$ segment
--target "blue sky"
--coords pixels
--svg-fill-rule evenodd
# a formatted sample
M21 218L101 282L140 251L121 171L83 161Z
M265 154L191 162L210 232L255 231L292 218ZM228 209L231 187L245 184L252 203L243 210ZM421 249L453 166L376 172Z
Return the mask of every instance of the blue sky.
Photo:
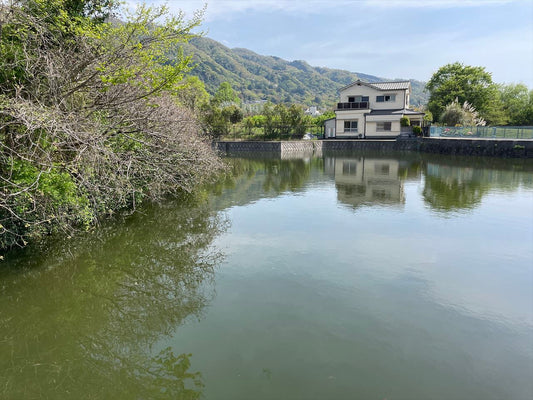
M470 65L485 67L496 83L523 83L533 89L533 0L206 0L180 0L176 1L146 1L157 4L166 3L172 11L183 10L188 16L208 3L202 26L207 36L231 48L244 47L262 55L273 55L288 60L304 60L314 66L344 69L389 78L410 78L427 81L440 66L457 61ZM138 0L128 0L127 4L135 4Z

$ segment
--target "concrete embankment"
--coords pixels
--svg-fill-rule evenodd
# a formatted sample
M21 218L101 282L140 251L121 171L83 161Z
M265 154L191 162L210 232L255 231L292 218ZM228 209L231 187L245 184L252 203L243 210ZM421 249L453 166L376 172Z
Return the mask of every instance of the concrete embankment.
M365 151L413 151L442 154L474 156L483 156L513 158L533 158L533 140L450 138L422 138L418 139L398 140L345 140L279 141L224 141L215 143L215 149L228 154L262 153L270 155L278 155L285 159L298 154L320 155L324 152L333 151L348 151L352 150Z

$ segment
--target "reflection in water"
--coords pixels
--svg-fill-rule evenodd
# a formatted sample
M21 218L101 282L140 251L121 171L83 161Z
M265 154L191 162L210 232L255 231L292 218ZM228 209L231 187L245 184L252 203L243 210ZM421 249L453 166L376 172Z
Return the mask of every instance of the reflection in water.
M507 191L517 190L520 186L533 187L533 163L529 160L516 160L456 158L424 155L418 156L409 155L397 156L373 154L342 154L338 156L330 154L324 158L324 173L334 179L339 202L357 208L364 205L369 206L384 205L388 206L405 204L404 180L418 180L424 175L423 199L433 209L441 212L471 209L479 205L483 197L492 190Z
M463 209L470 209L480 204L481 198L492 190L505 191L517 190L520 186L533 188L533 163L529 160L511 160L471 158L458 158L429 155L410 154L406 155L347 153L342 152L338 154L330 153L323 157L286 160L267 158L237 158L229 159L230 173L213 186L213 193L219 196L213 200L216 209L222 209L234 205L243 205L265 197L273 197L287 191L297 192L312 184L322 184L330 179L334 180L339 202L357 208L363 206L401 206L405 204L404 181L419 181L424 177L423 199L433 209L439 211L453 211Z
M495 326L486 315L487 304L507 317L530 291L522 268L512 268L513 260L530 252L519 239L505 244L509 254L492 253L483 260L476 230L484 216L461 227L465 232L454 231L454 224L434 224L434 216L425 214L423 205L443 213L483 206L482 200L496 192L533 188L532 162L520 160L462 159L422 155L388 155L368 153L288 160L272 159L228 159L230 173L210 188L207 204L169 202L162 206L147 207L124 222L112 223L82 237L50 243L47 249L26 249L10 255L0 270L0 398L158 399L195 399L209 394L208 376L223 376L211 393L222 387L232 394L237 386L246 394L238 398L273 398L268 394L307 393L325 399L330 390L339 393L359 385L368 398L388 397L387 393L422 393L417 398L429 398L428 393L493 392L481 379L492 376L474 363L479 359L498 372L515 365L527 375L530 355L516 356L526 334L498 319ZM222 235L233 261L225 266L222 283L217 277L218 296L214 297L215 268L223 257L212 243L227 227L223 214L242 219L229 235ZM508 374L493 384L504 393L513 393L512 384L498 386L504 379L517 383L515 393L527 393L521 377ZM403 208L399 214L361 213L335 205L340 202L357 210L376 207ZM466 317L448 306L457 303L460 312L473 303L484 318ZM429 376L410 387L405 365ZM244 383L228 372L251 365L256 369L243 369L251 378ZM485 345L503 349L497 360L485 360ZM190 342L174 339L188 329L197 329ZM499 283L507 278L512 291L503 295ZM211 332L203 319L207 305L210 311ZM419 200L420 209L403 207ZM368 234L363 237L353 230L355 225ZM337 371L322 377L322 368ZM530 310L521 310L516 316L531 315ZM531 229L517 232L527 239ZM220 330L232 333L220 340ZM264 198L281 200L261 203ZM466 360L464 370L457 360ZM388 223L393 215L397 224Z
M73 243L62 241L51 246L45 254L33 254L28 249L1 270L2 328L0 342L0 398L115 398L119 399L146 398L199 398L203 384L200 373L189 372L191 354L176 354L170 349L152 352L151 345L162 336L168 335L188 318L199 318L212 296L211 286L215 267L222 255L210 248L211 242L226 226L207 206L181 205L171 202L162 207L147 208L124 223L112 224Z
M334 177L338 195L338 200L342 203L358 208L362 205L391 205L404 203L404 197L403 184L399 177L400 167L400 163L397 159L383 158L373 158L363 156L355 158L329 157L325 160L325 171Z
M286 160L267 158L236 158L228 160L229 168L229 173L212 187L212 192L217 196L210 200L214 208L220 210L233 206L247 204L263 198L275 197L285 192L299 192L308 184L322 182L326 180L322 173L323 165L323 160L319 158Z
M501 160L491 160L495 165L479 161L464 165L451 163L449 159L443 158L432 161L428 161L425 166L425 184L423 192L423 197L427 204L437 211L450 211L471 209L477 207L488 192L496 189L506 191L515 190L522 185L526 187L532 187L531 163L526 160L511 163L503 164Z

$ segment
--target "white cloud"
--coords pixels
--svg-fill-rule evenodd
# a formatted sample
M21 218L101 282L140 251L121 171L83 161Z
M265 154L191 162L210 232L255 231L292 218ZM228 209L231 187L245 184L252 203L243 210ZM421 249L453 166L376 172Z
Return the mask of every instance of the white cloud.
M465 0L340 0L335 2L320 0L208 0L207 9L202 28L208 30L208 35L230 47L243 47L264 55L275 55L289 60L302 59L313 65L343 69L391 78L413 78L426 81L441 65L457 61L471 65L484 66L496 82L522 82L533 88L531 68L533 64L533 25L525 17L533 11L531 0L487 0L483 1ZM181 9L189 15L204 6L204 0L167 1L171 11ZM162 4L160 0L152 0L149 4ZM352 18L363 13L365 18ZM415 12L414 7L422 9L419 14ZM464 7L471 7L466 13ZM136 0L128 0L132 5Z

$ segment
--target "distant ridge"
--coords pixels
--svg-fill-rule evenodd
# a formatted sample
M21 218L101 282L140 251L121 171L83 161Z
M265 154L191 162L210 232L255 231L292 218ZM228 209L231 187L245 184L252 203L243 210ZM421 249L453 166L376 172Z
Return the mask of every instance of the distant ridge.
M391 80L363 73L355 73L344 70L310 66L305 60L287 61L275 56L264 56L247 49L239 48L231 49L216 41L205 37L196 37L183 47L186 54L192 54L196 65L191 74L199 77L205 84L208 92L214 93L222 81L228 81L244 101L267 100L277 103L283 102L290 103L298 103L304 105L315 105L331 108L338 100L338 89L358 79L369 83ZM411 105L427 104L427 96L424 92L425 83L410 79L413 91L411 97Z

